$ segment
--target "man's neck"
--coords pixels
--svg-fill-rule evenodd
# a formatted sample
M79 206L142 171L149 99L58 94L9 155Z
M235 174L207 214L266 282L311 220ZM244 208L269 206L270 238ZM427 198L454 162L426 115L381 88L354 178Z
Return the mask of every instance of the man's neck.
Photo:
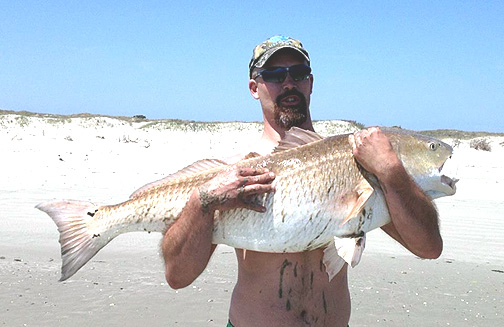
M280 127L276 125L271 124L266 121L264 124L264 128L263 133L261 139L268 142L277 144L281 139L285 137L286 130L285 130ZM308 120L302 124L302 125L298 127L307 130L314 131L313 125L311 121L312 120Z

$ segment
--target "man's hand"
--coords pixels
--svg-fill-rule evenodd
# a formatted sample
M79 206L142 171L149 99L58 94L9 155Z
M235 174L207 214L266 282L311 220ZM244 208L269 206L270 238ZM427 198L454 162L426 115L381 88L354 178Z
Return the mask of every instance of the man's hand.
M263 212L267 209L255 200L256 196L274 191L274 187L272 183L275 178L274 173L270 172L266 169L250 168L239 168L234 166L222 172L203 185L198 189L202 208L204 211L227 210L238 208L244 208L254 210L259 212Z
M353 147L353 154L356 160L362 165L364 169L373 174L380 180L387 179L387 177L393 177L389 175L399 166L403 166L395 153L390 142L385 134L377 127L372 127L354 133L353 137L350 137L350 142Z

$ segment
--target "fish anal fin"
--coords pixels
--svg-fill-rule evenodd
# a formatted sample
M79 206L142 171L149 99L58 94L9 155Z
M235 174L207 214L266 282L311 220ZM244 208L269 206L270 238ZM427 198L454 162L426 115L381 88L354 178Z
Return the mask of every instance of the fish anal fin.
M338 254L334 241L333 240L324 250L323 258L322 260L326 269L326 274L327 272L330 281L337 275L344 266L345 262Z
M217 159L204 159L195 162L192 164L182 169L175 173L161 179L145 185L140 188L130 195L130 199L136 198L146 193L154 190L161 187L165 184L177 179L190 176L198 173L203 171L212 169L227 165L225 161Z
M345 224L350 220L356 217L360 214L366 203L372 195L375 189L368 183L366 179L363 179L356 188L355 190L357 198L355 202L354 206L348 215L345 219L340 225L341 227Z

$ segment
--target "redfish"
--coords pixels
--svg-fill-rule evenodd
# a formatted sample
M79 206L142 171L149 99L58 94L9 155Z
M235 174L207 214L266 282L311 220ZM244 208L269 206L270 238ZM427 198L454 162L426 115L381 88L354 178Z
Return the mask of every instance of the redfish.
M257 198L267 208L265 213L244 209L215 212L213 235L213 244L226 244L235 248L274 253L300 252L324 248L324 261L329 278L333 277L347 261L353 267L359 262L364 248L366 233L391 222L384 196L376 177L365 170L354 159L350 139L354 134L338 135L324 138L313 132L294 128L288 132L273 153L263 156L252 154L232 166L242 167L265 168L275 173L275 191ZM119 234L135 231L163 232L174 223L188 200L192 190L210 180L220 172L233 167L216 158L197 161L197 162L159 181L148 184L132 194L128 200L119 204L99 206L89 202L70 200L51 201L35 206L54 219L60 233L62 264L61 280L65 280L73 275L101 249ZM408 173L421 189L433 199L456 194L456 180L441 174L444 163L452 156L452 147L436 139L403 130L383 129Z

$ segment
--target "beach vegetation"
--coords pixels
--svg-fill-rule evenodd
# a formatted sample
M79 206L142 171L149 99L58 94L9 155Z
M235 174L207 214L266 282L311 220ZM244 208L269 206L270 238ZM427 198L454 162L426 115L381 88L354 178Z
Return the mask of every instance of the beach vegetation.
M452 142L452 147L455 148L460 146L461 142L461 140L459 139L454 139Z
M256 131L258 132L262 130L262 123L254 122L242 123L244 122L201 122L182 120L178 120L158 120L150 122L139 128L144 129L169 130L173 131L188 132L197 132L218 133L225 130L248 131Z
M72 119L66 116L61 116L59 117L49 117L45 119L46 123L53 125L62 124L67 124L71 123Z
M30 120L26 117L24 116L16 116L15 119L16 123L20 125L18 126L24 127L30 124Z
M500 133L482 132L483 131L477 132L472 132L456 130L444 129L440 129L438 130L430 130L418 131L418 133L428 136L434 137L440 139L450 139L469 140L477 138L482 138L496 136L504 136L504 133Z
M352 120L342 120L345 121L351 124L357 128L357 129L361 130L365 128L367 126L359 122Z
M124 143L138 143L139 141L139 139L137 138L134 139L132 138L128 135L123 135L122 138L119 139L119 142Z
M146 121L146 116L144 115L134 115L132 118L134 122L139 122Z
M23 127L31 125L35 118L50 125L63 125L72 123L77 120L79 125L83 127L108 128L120 125L133 126L136 128L144 130L152 129L161 131L166 130L185 132L194 132L217 133L225 131L232 131L258 133L262 132L262 122L203 122L187 120L173 119L163 119L155 120L147 119L145 115L138 114L130 117L122 116L115 116L87 113L81 113L66 115L51 114L22 111L0 110L0 126L5 127L14 124ZM351 120L327 120L319 121L313 120L316 131L325 136L337 134L350 133L367 127L359 122ZM460 144L460 140L470 140L478 138L486 138L496 136L503 137L504 133L474 132L469 132L456 130L444 129L442 130L435 130L417 131L418 133L442 139L449 139L458 140L456 145ZM504 146L504 141L499 145Z
M479 138L471 140L470 144L470 148L472 148L478 150L487 151L491 151L491 146L489 142L486 138Z

